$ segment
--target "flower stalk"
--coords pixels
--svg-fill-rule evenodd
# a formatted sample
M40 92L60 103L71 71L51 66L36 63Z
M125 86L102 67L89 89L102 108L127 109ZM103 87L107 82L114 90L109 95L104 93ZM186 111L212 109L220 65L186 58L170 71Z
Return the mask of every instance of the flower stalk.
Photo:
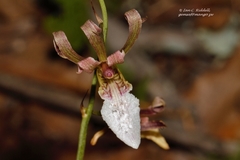
M93 111L94 102L95 98L96 87L97 81L96 72L94 72L91 88L89 101L88 106L86 110L85 110L82 105L81 111L82 115L82 120L80 129L78 147L76 160L83 160L84 157L86 144L87 134L88 125ZM101 7L103 19L103 36L104 44L106 41L107 34L108 28L108 23L107 12L104 0L99 0L100 5ZM106 59L106 56L104 55L99 57L100 59L100 61ZM74 55L76 55L75 53ZM76 57L75 59L77 59Z
M88 106L85 115L83 111L82 114L82 120L80 129L78 147L77 156L76 160L83 160L85 152L86 141L87 137L87 132L89 121L91 117L93 110L94 103L95 97L96 88L97 80L96 73L94 72L90 94L90 97ZM103 36L104 44L106 41L107 34L108 28L108 21L107 12L104 0L99 0L100 5L101 7L103 19ZM105 56L101 57L100 55L100 61L107 58ZM85 109L83 110L85 111Z
M85 109L82 105L81 108L82 118L80 130L79 137L78 147L77 156L76 160L83 160L84 156L85 148L86 144L87 134L88 124L92 114L94 104L95 96L95 95L97 80L95 73L92 80L92 85L90 93L90 97L88 105L89 106Z
M106 41L108 29L108 19L106 7L104 0L99 0L100 5L102 13L103 21L103 27L102 25L103 31L103 39L105 43Z

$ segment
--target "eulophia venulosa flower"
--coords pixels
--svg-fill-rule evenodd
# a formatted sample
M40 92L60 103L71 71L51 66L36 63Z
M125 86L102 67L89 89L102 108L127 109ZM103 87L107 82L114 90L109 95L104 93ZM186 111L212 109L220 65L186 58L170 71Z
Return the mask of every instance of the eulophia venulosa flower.
M149 107L145 109L141 109L140 113L141 119L141 137L144 138L151 140L164 149L169 149L169 146L164 137L160 134L159 129L160 128L162 128L166 126L162 121L156 120L150 120L150 117L154 116L160 113L164 110L165 104L165 103L161 98L157 97L155 97L152 103Z
M118 138L128 145L136 149L139 146L141 137L140 132L140 115L139 100L133 95L129 92L132 90L132 85L126 81L120 71L116 66L116 64L124 63L124 58L126 54L130 49L139 35L143 21L139 13L134 9L133 9L125 13L125 16L128 22L129 26L129 35L127 40L123 48L119 50L107 57L105 46L102 37L102 29L89 19L81 28L87 37L90 43L94 49L98 57L98 61L91 57L84 58L77 54L72 48L64 32L60 31L53 33L54 39L54 45L57 52L61 57L70 60L78 65L78 73L81 73L83 71L90 73L96 69L96 72L100 86L98 92L100 96L104 101L102 106L101 113L103 120L107 123L111 130L115 133ZM101 26L102 21L98 16L97 19Z

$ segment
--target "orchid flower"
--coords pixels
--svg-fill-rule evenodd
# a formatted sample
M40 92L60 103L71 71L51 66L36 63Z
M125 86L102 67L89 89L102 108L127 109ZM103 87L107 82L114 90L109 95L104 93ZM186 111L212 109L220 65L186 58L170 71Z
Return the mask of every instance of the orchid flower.
M169 146L164 137L160 134L159 129L160 128L166 127L166 126L162 121L156 120L150 120L149 118L160 113L164 110L165 104L165 103L161 98L157 97L155 97L155 98L150 106L146 109L142 109L140 110L141 122L141 137L144 138L151 140L164 149L169 149Z
M85 58L77 54L72 48L64 32L63 31L53 32L54 40L54 45L55 49L59 55L63 58L67 59L78 65L78 72L79 74L83 72L92 73L96 68L96 73L100 87L99 86L98 92L100 96L104 101L102 106L101 113L103 119L108 125L111 130L115 133L117 137L125 143L133 148L137 149L140 143L141 135L140 133L141 129L139 101L135 96L130 93L132 86L129 82L125 80L122 74L116 65L124 62L124 58L133 45L139 34L142 26L143 21L139 13L134 9L133 9L125 13L125 16L128 22L129 26L129 35L127 40L123 48L119 50L107 57L106 49L103 41L102 34L102 29L89 19L81 28L87 37L90 43L94 49L98 56L98 60L93 59L95 58L89 57ZM98 17L97 19L101 26L102 20Z

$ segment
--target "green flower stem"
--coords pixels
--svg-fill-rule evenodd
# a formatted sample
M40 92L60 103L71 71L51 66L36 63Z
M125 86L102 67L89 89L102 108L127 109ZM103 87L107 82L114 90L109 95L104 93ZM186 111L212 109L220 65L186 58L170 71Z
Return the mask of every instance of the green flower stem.
M104 42L106 42L108 27L108 19L106 7L104 0L99 0L99 1L101 8L103 19L103 38Z
M87 134L88 124L92 114L93 110L94 103L95 97L96 86L97 80L96 73L94 73L94 77L93 77L91 90L90 95L89 102L88 106L85 111L82 112L82 119L80 131L79 136L79 141L78 145L77 158L76 160L83 160L84 156L85 148L86 144ZM107 12L104 0L99 0L100 5L101 7L103 19L103 38L105 44L106 42L106 40L108 28L108 21Z
M94 103L95 98L96 86L97 80L95 72L94 75L92 82L92 85L90 93L89 103L87 109L86 107L86 111L82 113L82 119L80 131L79 138L78 148L77 155L77 159L75 160L83 160L84 156L85 148L86 144L87 134L88 124L92 114Z

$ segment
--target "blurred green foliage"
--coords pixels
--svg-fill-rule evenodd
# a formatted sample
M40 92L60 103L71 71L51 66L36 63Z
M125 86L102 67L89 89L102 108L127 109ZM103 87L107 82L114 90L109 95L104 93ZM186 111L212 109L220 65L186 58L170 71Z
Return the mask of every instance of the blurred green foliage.
M232 155L227 156L223 156L215 155L216 154L209 155L209 156L208 160L240 160L240 147L237 152L232 154Z
M53 3L59 7L60 13L56 14L52 14L47 17L44 22L44 26L48 32L52 33L60 30L64 31L68 38L72 46L75 50L82 50L85 44L89 44L88 43L87 39L82 31L81 32L80 26L84 24L86 20L90 19L90 15L89 12L91 12L91 1L89 0L51 0L51 3ZM109 13L116 14L119 12L119 6L121 6L122 1L112 0L106 0L107 9ZM94 0L95 5L98 4L98 0ZM100 6L95 6L96 8Z
M149 100L147 99L148 97L147 88L150 78L147 76L143 78L139 79L136 79L136 77L134 75L138 74L133 72L135 71L133 71L127 66L123 64L124 65L118 65L118 67L122 73L124 77L127 81L133 85L133 89L132 92L138 99L143 100Z
M90 8L91 10L89 1L85 0L51 0L60 8L60 12L56 15L49 15L45 20L44 25L48 32L55 32L60 30L64 31L68 38L71 44L74 49L79 50L83 49L85 43L86 44L87 43L87 39L83 33L80 28L80 26L84 24L86 20L90 17L88 13L88 12Z
M108 13L114 14L118 14L120 12L121 8L122 5L124 1L122 0L105 0L106 5Z

